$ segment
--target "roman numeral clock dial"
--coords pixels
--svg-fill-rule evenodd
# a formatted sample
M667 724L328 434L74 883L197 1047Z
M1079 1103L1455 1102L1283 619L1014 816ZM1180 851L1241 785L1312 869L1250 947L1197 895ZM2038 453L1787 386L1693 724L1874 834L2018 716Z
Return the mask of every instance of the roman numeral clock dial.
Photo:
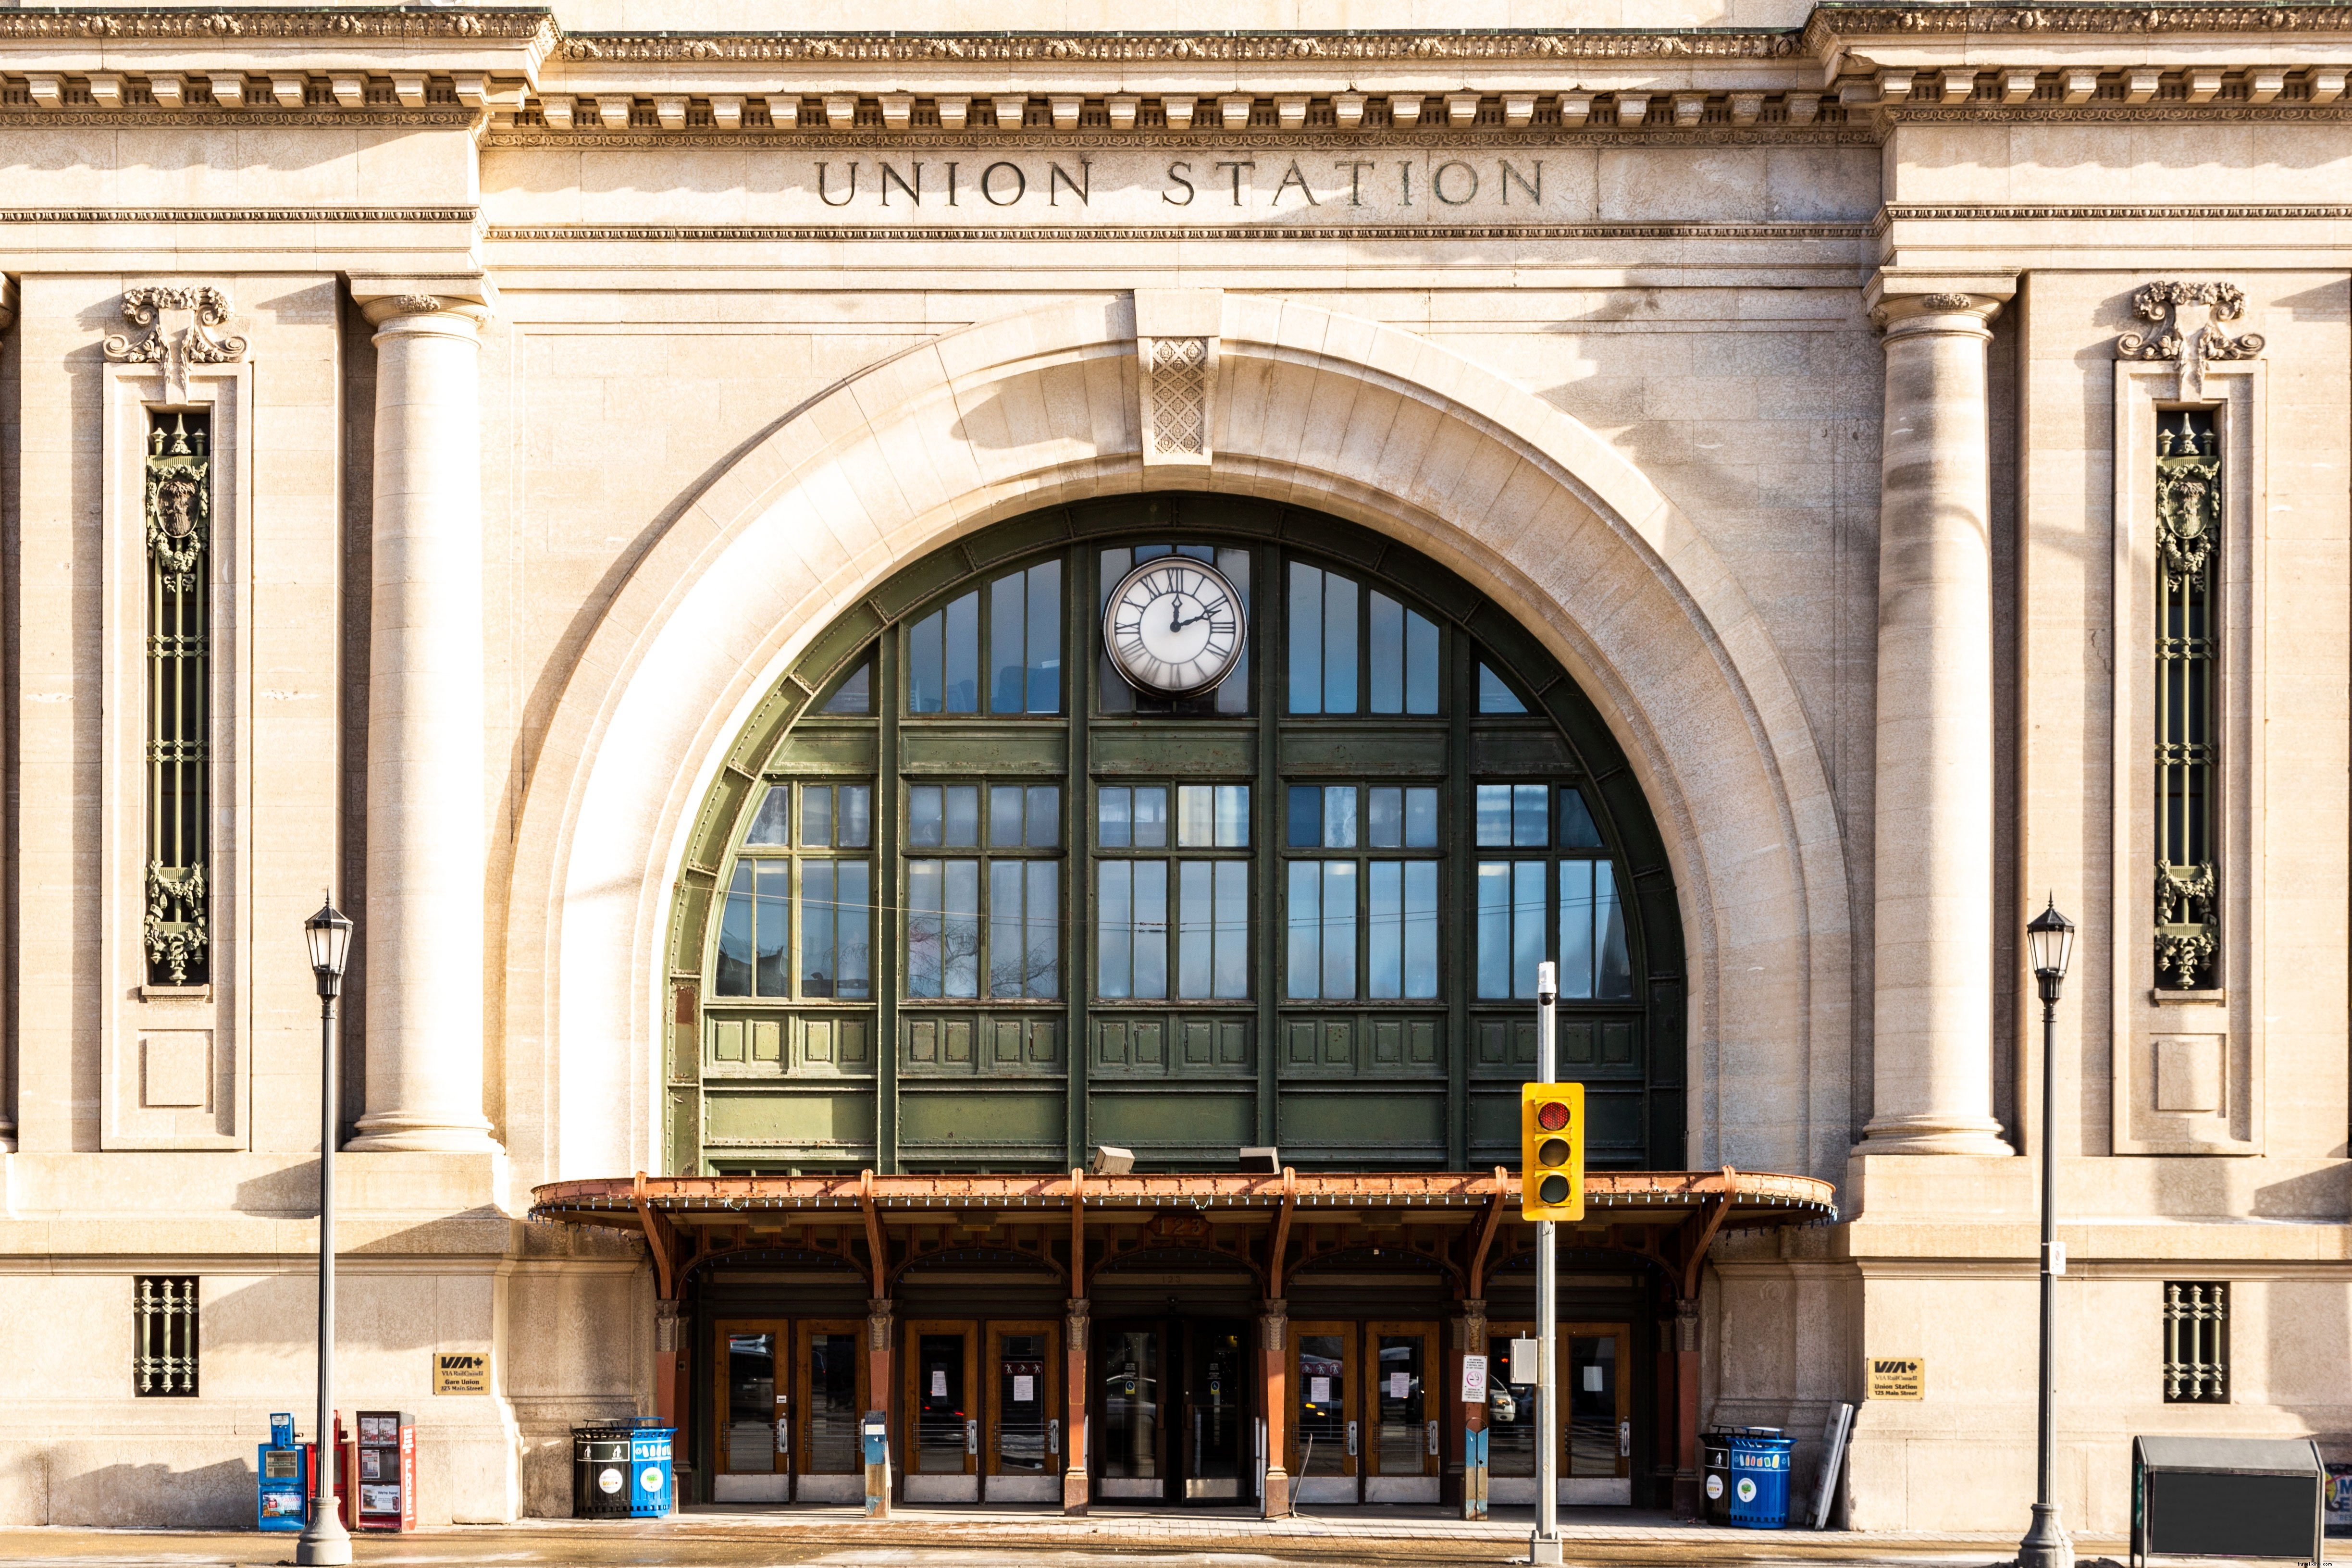
M1206 563L1181 555L1146 560L1121 579L1108 598L1103 630L1105 644L1121 675L1141 692L1162 697L1189 696L1213 689L1235 667L1246 633L1241 597L1225 577Z

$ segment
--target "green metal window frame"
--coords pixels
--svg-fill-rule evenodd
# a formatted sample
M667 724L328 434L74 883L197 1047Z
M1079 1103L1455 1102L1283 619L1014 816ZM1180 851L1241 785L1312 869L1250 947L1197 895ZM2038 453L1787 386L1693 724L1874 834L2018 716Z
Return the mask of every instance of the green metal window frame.
M1557 927L1559 862L1605 857L1617 869L1634 994L1564 1009L1561 1061L1592 1095L1596 1166L1672 1168L1683 1159L1685 980L1676 898L1658 830L1622 754L1591 704L1534 637L1468 584L1404 545L1324 515L1241 497L1162 494L1052 508L967 537L897 572L818 635L734 739L698 814L673 903L666 1058L666 1165L676 1172L1066 1169L1099 1142L1128 1144L1158 1168L1227 1167L1238 1145L1276 1144L1301 1168L1470 1166L1509 1160L1517 1141L1517 1086L1533 1066L1533 1009L1469 997L1469 898L1478 852L1466 807L1474 782L1542 783L1552 820L1563 784L1580 791L1603 843L1571 849L1547 834L1547 933ZM1061 994L1055 998L915 998L907 994L907 863L941 852L908 845L907 790L943 781L1061 785ZM1438 996L1372 999L1361 952L1356 998L1290 1000L1283 992L1286 789L1348 782L1439 789L1441 840L1435 847L1338 852L1359 859L1428 860L1442 868ZM870 1002L712 996L716 926L745 830L769 784L872 780L877 894ZM1102 550L1168 543L1244 553L1252 589L1248 697L1158 706L1105 701L1097 626ZM1196 857L1248 864L1247 997L1099 999L1091 894L1106 861ZM1292 559L1339 572L1433 623L1441 648L1437 713L1290 715L1282 586ZM1061 701L1053 714L908 712L906 630L952 600L1051 559L1062 562ZM1249 786L1250 846L1165 850L1106 847L1097 837L1097 787L1160 784L1190 784ZM1526 713L1480 713L1480 665L1507 680ZM863 712L826 711L836 688L862 677L873 697Z
M208 410L149 409L143 491L147 568L146 815L143 940L149 985L175 987L209 983L209 869L211 698L211 423Z
M2155 805L2157 819L2155 960L2158 988L2190 990L2218 987L2220 885L2216 810L2220 764L2218 551L2224 517L2220 433L2215 411L2182 409L2159 413L2157 431Z

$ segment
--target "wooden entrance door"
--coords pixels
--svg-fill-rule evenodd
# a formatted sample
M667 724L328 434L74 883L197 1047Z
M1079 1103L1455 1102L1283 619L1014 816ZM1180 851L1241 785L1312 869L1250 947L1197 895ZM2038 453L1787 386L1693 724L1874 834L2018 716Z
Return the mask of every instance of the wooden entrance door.
M788 1501L791 1484L790 1441L791 1385L789 1368L790 1325L782 1320L720 1320L715 1324L714 1475L712 1497L717 1501Z
M1293 1322L1288 1326L1289 1353L1288 1370L1294 1416L1288 1469L1294 1477L1294 1494L1302 1503L1360 1501L1360 1400L1358 1324L1349 1322Z
M864 1464L859 1426L869 1397L864 1320L812 1320L795 1325L793 1345L793 1419L794 1500L805 1502L853 1502L864 1496Z
M984 1499L993 1501L1057 1502L1062 1495L1063 1419L1061 1326L1055 1322L992 1322L987 1326L984 1385L986 1412L982 1448Z
M979 1341L978 1324L971 1321L914 1320L905 1327L904 1494L908 1501L978 1501L979 1414L976 1394Z
M1437 1503L1442 1463L1436 1440L1438 1384L1443 1381L1438 1325L1433 1322L1374 1322L1365 1324L1362 1360L1365 1374L1364 1497L1367 1502Z

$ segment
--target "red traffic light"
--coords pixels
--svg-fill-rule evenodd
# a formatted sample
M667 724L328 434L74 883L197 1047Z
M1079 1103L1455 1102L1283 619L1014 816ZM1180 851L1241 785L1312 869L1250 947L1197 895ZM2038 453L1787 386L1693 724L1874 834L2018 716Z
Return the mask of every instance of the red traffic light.
M1541 1103L1536 1111L1536 1124L1547 1131L1559 1131L1568 1124L1570 1118L1570 1108L1565 1102L1554 1101Z

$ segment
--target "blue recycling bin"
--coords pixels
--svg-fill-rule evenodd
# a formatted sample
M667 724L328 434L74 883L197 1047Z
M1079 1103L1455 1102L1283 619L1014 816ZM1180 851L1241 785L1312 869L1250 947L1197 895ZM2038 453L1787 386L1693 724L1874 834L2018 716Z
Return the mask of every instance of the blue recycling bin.
M675 1427L638 1420L629 1432L630 1476L628 1517L656 1518L667 1516L673 1510L673 1447Z
M1790 1476L1793 1438L1749 1432L1728 1435L1728 1492L1725 1521L1735 1527L1778 1530L1786 1526L1789 1509Z

